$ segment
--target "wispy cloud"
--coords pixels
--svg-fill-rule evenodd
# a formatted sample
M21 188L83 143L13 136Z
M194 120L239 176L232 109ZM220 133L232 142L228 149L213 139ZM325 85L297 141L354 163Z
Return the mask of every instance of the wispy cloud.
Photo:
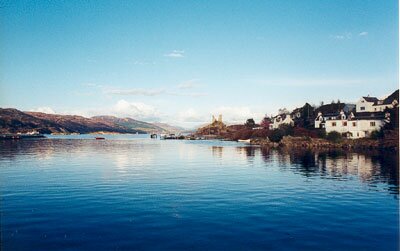
M160 95L179 96L200 97L208 95L206 94L208 93L196 92L187 92L169 91L165 89L161 88L162 89L151 89L135 88L133 89L114 89L104 90L103 92L106 94L114 95L127 96L156 96Z
M39 112L49 114L55 114L56 112L50 107L39 107L35 109L32 109L29 111L34 112Z
M343 78L344 79L338 78L304 78L272 79L265 79L255 78L253 79L245 79L248 81L259 85L268 86L291 86L295 87L310 86L341 86L362 85L387 81L388 80L378 79L348 78L349 79Z
M199 92L191 92L187 93L173 92L167 92L168 95L177 96L181 96L198 97L203 97L208 95L207 93Z
M368 34L368 32L364 31L362 32L361 33L360 31L359 36L367 36Z
M217 107L210 112L200 112L193 108L189 108L182 111L178 113L177 120L181 123L185 124L186 123L197 124L197 125L206 123L211 122L211 115L217 115L221 114L225 123L230 124L243 124L247 119L252 118L257 122L261 120L264 116L264 112L255 111L259 109L254 109L247 106L221 106Z
M136 96L155 96L167 93L165 89L148 89L138 88L134 88L132 89L118 89L104 90L104 93L108 94L117 95Z
M192 89L200 86L199 82L198 81L200 80L196 79L191 79L193 80L189 80L181 83L176 87L179 89Z
M185 56L185 51L183 50L174 50L168 53L164 54L165 57L180 58L186 57Z
M345 33L333 35L331 35L331 38L338 40L348 40L352 38L352 33L348 32L345 32Z
M141 61L137 60L132 63L135 65L154 65L157 64L153 61Z

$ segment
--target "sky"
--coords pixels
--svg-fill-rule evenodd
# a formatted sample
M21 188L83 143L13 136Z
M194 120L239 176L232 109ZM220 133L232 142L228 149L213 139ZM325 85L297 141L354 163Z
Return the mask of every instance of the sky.
M398 1L332 0L196 1L146 1L109 0L83 1L16 1L0 0L0 108L11 107L26 111L40 111L49 113L76 114L85 116L108 115L133 118L150 122L157 121L190 128L211 121L211 114L221 114L227 123L244 123L247 118L261 120L264 115L276 115L279 108L295 109L307 102L316 105L338 100L355 103L360 97L368 95L382 97L399 88Z

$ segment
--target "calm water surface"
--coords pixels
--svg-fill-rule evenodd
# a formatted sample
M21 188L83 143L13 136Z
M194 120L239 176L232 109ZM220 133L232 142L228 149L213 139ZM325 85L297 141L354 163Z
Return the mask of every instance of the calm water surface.
M284 151L268 150L229 142L207 141L163 141L134 136L107 136L105 141L93 140L93 136L70 136L36 140L0 141L1 217L1 250L127 250L154 249L237 250L399 250L399 211L398 160L396 154L334 152Z

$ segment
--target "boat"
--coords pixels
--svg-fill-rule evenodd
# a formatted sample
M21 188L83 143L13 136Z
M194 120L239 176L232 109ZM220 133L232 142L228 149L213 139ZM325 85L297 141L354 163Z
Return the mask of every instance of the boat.
M155 138L155 139L159 136L156 134L151 134L150 136L151 138Z
M250 139L246 139L246 140L239 139L238 142L246 143L250 143L252 141Z
M96 140L104 140L106 138L102 137L95 137Z

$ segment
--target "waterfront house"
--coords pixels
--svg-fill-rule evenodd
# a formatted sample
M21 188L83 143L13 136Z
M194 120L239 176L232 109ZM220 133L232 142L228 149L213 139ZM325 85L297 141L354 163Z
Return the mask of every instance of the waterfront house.
M357 103L357 108L356 113L363 112L382 112L386 110L384 109L391 109L397 106L398 104L399 94L399 90L397 90L387 97L383 99L379 99L375 97L371 97L369 96L360 98L360 99Z
M299 108L294 109L290 114L295 126L300 127L306 128L313 127L314 119L315 115L314 114L315 108L306 102L305 105Z
M354 117L355 108L355 104L349 104L338 102L336 103L332 102L331 104L323 105L319 107L315 110L316 116L314 124L315 128L325 128L326 122L326 121L331 120L341 120Z
M269 128L270 130L277 129L282 125L294 125L294 122L290 115L291 114L280 114L272 118L272 123L269 124Z
M347 105L347 110L345 104L332 104L329 106L321 107L317 109L317 116L315 119L315 128L324 128L327 133L335 131L343 134L350 138L359 138L368 137L374 131L380 130L385 124L390 123L390 114L389 110L398 107L398 97L399 91L397 90L385 99L379 99L375 97L362 97L352 109L352 105Z

